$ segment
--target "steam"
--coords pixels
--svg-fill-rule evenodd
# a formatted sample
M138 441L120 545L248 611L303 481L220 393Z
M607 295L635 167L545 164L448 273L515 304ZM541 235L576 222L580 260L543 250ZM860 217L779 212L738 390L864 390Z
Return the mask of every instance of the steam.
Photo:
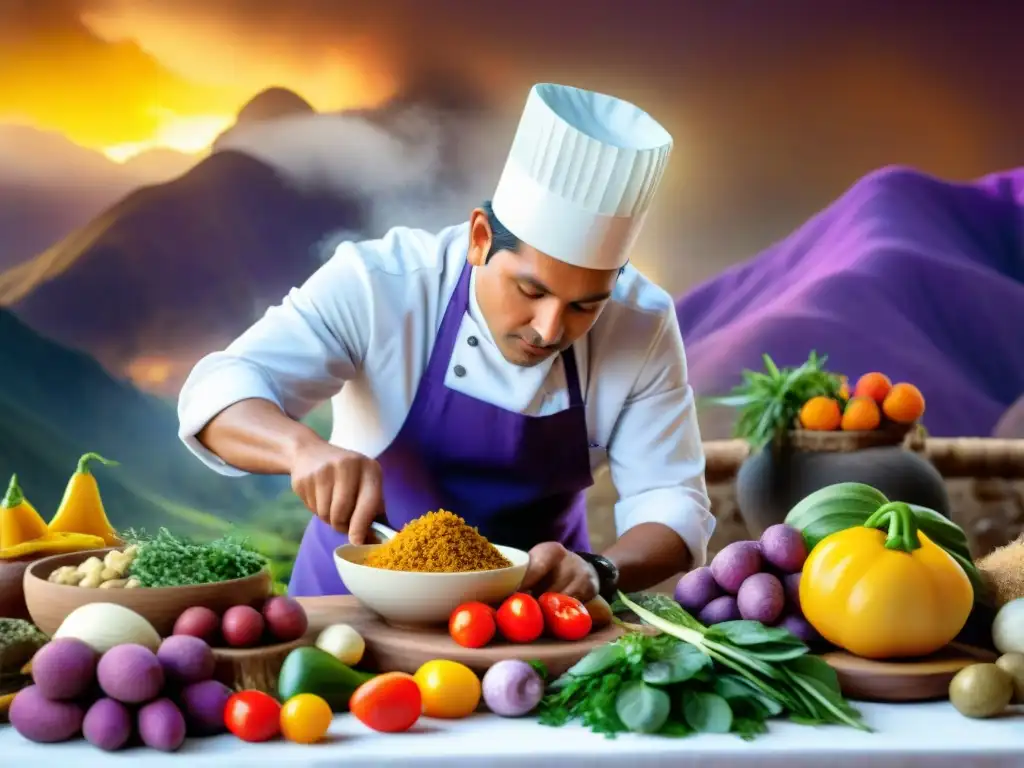
M299 114L261 123L237 125L218 140L215 151L234 150L248 154L276 169L286 181L305 193L357 199L367 206L367 232L355 232L350 229L331 234L321 242L320 249L330 249L343 239L378 237L395 225L436 230L465 220L474 206L491 195L509 147L515 123L485 109L458 109L417 101L396 102L378 110L332 114Z

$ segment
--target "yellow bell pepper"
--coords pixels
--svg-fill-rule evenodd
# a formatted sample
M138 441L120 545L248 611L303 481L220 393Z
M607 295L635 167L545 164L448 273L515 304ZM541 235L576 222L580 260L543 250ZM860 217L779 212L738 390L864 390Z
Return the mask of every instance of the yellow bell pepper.
M105 458L96 453L87 453L80 458L75 472L70 479L59 507L48 525L49 533L70 533L90 535L102 538L106 546L119 546L124 543L117 535L106 514L96 479L89 466L91 462L96 461L108 466L117 466L117 462Z
M826 537L812 550L805 563L799 589L801 608L806 619L827 641L858 656L874 659L902 658L928 655L943 648L960 633L971 611L974 598L972 584L959 564L918 529L910 507L898 501L883 504L863 525L836 532Z

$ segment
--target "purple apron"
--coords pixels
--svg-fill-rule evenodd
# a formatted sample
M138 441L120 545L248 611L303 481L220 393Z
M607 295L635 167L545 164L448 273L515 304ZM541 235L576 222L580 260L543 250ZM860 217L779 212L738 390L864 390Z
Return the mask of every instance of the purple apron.
M377 457L382 469L384 498L388 523L395 530L428 512L443 508L461 516L494 543L526 550L544 541L558 541L573 551L590 551L584 492L593 482L590 466L588 433L575 356L571 348L562 354L570 402L568 409L540 418L511 412L445 387L445 376L469 302L471 267L467 262L447 307L430 358L403 426L389 447ZM334 565L333 552L348 539L314 516L305 531L289 584L289 594L300 597L348 593ZM469 344L475 347L481 342L471 336Z

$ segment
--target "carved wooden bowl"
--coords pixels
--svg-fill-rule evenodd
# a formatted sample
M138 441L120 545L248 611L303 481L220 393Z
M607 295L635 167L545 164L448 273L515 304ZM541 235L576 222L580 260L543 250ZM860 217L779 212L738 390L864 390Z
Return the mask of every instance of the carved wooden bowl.
M48 576L58 568L69 565L76 566L93 556L103 558L112 548L51 556L34 562L24 572L24 597L31 620L45 633L52 635L67 615L82 605L97 602L115 603L134 611L148 620L162 637L170 635L176 620L185 609L196 606L206 607L220 614L232 606L244 604L258 607L272 592L272 576L267 569L248 577L224 582L177 587L118 589L91 588L58 584L47 581Z

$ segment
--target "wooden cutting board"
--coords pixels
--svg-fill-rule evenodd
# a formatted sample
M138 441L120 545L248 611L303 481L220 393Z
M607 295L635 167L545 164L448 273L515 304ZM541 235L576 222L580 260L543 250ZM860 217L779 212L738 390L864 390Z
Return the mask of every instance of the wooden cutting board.
M496 640L484 649L468 649L458 645L450 637L445 627L412 630L390 626L351 596L328 596L312 598L299 598L309 617L310 629L307 639L312 642L323 628L332 624L349 624L359 632L367 645L365 666L376 670L414 673L425 662L436 659L445 659L462 663L481 674L498 661L509 659L537 660L545 664L552 676L560 675L593 649L617 638L623 631L614 624L597 630L581 642L566 642L543 638L530 644L511 644Z
M837 673L842 691L847 698L868 701L893 702L910 702L947 699L950 681L961 669L972 664L995 661L997 655L989 651L955 643L937 653L921 660L889 661L875 661L854 656L844 651L825 652L822 657Z

